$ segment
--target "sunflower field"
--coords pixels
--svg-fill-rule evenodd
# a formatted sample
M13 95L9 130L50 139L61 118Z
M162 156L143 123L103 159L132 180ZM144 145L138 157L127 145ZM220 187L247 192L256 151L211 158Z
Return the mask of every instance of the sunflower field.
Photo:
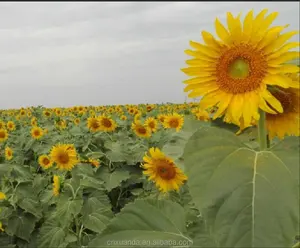
M190 97L202 96L200 103L119 105L103 106L83 106L48 108L42 106L0 110L0 248L32 248L171 247L300 247L299 196L299 66L286 62L299 57L299 52L289 51L289 49L299 46L299 42L287 42L296 32L280 33L286 26L269 27L278 13L272 13L266 16L267 11L263 10L256 17L251 10L242 23L238 14L237 18L228 12L228 31L217 19L215 25L219 40L206 31L201 32L205 44L191 41L192 50L184 51L193 58L186 61L188 66L182 70L187 76L185 92L191 91Z

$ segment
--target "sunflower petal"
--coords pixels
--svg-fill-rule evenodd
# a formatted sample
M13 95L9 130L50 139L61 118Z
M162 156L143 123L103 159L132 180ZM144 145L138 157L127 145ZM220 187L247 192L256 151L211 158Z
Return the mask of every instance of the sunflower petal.
M280 102L280 101L277 100L270 92L266 90L262 93L262 97L268 102L271 107L280 113L284 112L283 111L283 108Z
M273 66L274 65L276 65L281 64L286 62L291 61L294 59L298 59L300 56L300 52L298 51L290 51L292 52L287 52L283 54L276 58L269 60L268 63Z
M226 97L223 98L222 101L219 102L218 109L214 115L213 119L215 120L216 119L222 115L223 115L224 112L228 107L231 101L232 97L232 95L231 94L227 94Z
M217 17L215 21L215 26L216 32L219 37L225 44L229 42L228 41L230 37L229 32L227 30L218 19Z
M290 31L292 32L288 32L280 36L265 48L264 51L267 54L271 53L276 49L281 47L287 41L293 36L300 33L298 32L300 31Z
M198 76L200 77L195 77L184 81L184 84L196 84L208 82L213 81L215 82L216 81L216 77L214 76L210 76L206 77Z
M274 59L289 51L290 49L295 48L300 46L300 42L290 42L283 46L275 52L269 55L267 59L269 60Z
M213 35L208 32L204 31L202 31L202 36L205 43L210 47L216 51L219 51L220 50L222 46L221 45L218 41L216 41Z

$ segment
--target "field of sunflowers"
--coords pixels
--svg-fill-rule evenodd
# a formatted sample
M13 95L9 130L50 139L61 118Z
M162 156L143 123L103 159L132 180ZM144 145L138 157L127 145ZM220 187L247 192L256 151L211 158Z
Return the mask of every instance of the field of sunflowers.
M76 106L68 108L55 108L33 107L0 111L0 248L30 248L169 247L242 247L246 248L259 247L300 247L299 196L299 66L287 62L300 56L298 52L288 50L299 46L299 42L287 42L296 32L281 33L286 26L269 27L279 13L275 12L266 16L268 10L262 10L256 17L251 10L246 16L242 25L239 15L227 14L228 31L216 18L215 25L219 40L206 31L201 32L205 44L191 41L192 50L185 50L186 54L195 57L186 61L188 67L181 70L191 78L184 81L189 97L203 97L199 103L119 105L111 106Z

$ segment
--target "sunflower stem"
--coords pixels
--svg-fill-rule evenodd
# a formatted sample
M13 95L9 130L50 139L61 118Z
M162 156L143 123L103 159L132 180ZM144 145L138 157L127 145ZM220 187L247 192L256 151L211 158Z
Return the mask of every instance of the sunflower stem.
M266 123L265 120L266 120L266 116L264 111L260 110L259 109L260 118L258 124L258 137L260 146L260 150L262 151L266 150L268 146L267 145L268 142L267 141Z

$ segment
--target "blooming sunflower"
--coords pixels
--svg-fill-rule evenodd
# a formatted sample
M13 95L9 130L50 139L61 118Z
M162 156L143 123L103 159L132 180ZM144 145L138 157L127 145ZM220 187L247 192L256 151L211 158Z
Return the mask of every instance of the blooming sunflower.
M146 138L150 138L151 136L151 130L147 127L143 125L140 121L136 121L138 122L133 122L131 127L132 129L138 137Z
M44 134L43 129L39 127L33 127L31 130L31 136L35 139L40 139Z
M7 199L6 195L2 192L0 192L0 200L4 200Z
M185 92L191 91L188 97L196 97L203 96L200 102L200 107L206 109L216 105L218 109L214 115L214 119L224 115L238 123L243 118L245 126L249 125L253 119L258 120L259 118L258 109L273 114L284 112L281 103L269 92L269 86L276 85L285 88L293 87L299 89L299 84L281 73L295 73L299 72L299 66L284 64L286 62L294 59L299 58L299 51L288 51L299 46L299 42L287 42L290 38L298 33L298 31L293 31L282 34L281 33L287 26L280 26L270 27L271 23L275 20L278 14L277 11L266 16L267 10L265 9L256 16L253 15L253 11L248 12L242 24L240 16L234 17L231 13L227 13L227 17L228 31L216 18L215 27L219 40L215 39L212 34L205 31L201 32L205 44L201 44L193 41L189 44L196 50L186 50L185 53L195 58L186 61L189 67L181 70L187 75L194 77L183 82L186 84Z
M89 117L87 120L87 126L91 132L96 132L100 130L100 122L98 118L94 117Z
M80 119L79 118L75 118L73 121L76 126L79 125L80 121Z
M6 129L0 129L0 143L6 141L8 138L8 133Z
M9 161L10 160L13 158L13 151L10 147L6 147L5 150L5 159Z
M0 129L4 129L5 127L6 126L4 121L0 120Z
M42 168L47 169L51 167L52 167L53 163L50 158L49 156L45 155L41 155L40 157L39 155L38 162L39 164Z
M156 132L158 127L158 123L156 119L152 117L148 117L145 121L145 126L150 127L148 128L152 131L150 132Z
M10 131L14 131L16 129L15 125L13 121L8 121L6 125L8 130Z
M77 153L75 148L74 145L70 144L60 144L53 146L50 152L50 160L56 163L58 169L62 170L66 170L70 171L78 162Z
M103 115L98 117L100 125L100 130L108 132L112 132L116 129L117 125L115 121L112 119Z
M300 113L299 108L300 100L299 102L300 93L298 89L290 88L286 89L279 87L274 87L271 92L274 97L280 102L283 108L283 113L273 114L266 113L266 126L269 134L269 138L272 139L276 136L281 139L283 139L285 135L294 136L299 136L300 131L299 123L300 125L299 118Z
M210 120L210 117L208 112L204 110L198 109L197 109L194 114L195 114L195 115L197 119L197 120L204 121L206 122Z
M53 177L53 194L54 196L58 196L60 192L60 188L61 184L60 186L61 181L59 176L55 175Z
M164 120L163 126L166 128L171 128L176 129L176 132L180 131L180 130L183 126L184 122L184 118L183 116L178 114L179 113L174 113L171 115L167 115Z
M150 157L146 154L143 159L145 163L141 166L146 170L142 173L149 176L149 180L155 181L157 187L162 191L165 192L169 191L174 190L178 191L180 186L187 180L187 176L177 167L172 159L168 157L157 148L149 148Z
M119 118L124 121L127 120L127 116L123 115Z

